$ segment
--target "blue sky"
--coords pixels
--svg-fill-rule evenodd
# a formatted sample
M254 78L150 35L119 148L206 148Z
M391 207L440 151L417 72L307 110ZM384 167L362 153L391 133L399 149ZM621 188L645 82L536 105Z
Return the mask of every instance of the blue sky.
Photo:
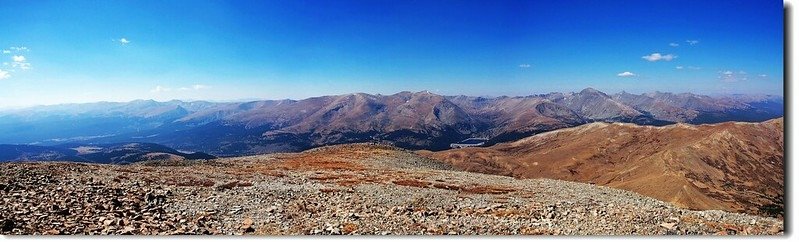
M496 96L577 91L589 86L611 93L623 90L634 93L657 91L721 94L730 93L781 94L783 89L783 1L696 1L466 1L400 0L343 1L28 1L0 0L0 108L56 103L153 99L215 100L300 98L357 92L389 94L405 90L413 91L428 90L436 93Z

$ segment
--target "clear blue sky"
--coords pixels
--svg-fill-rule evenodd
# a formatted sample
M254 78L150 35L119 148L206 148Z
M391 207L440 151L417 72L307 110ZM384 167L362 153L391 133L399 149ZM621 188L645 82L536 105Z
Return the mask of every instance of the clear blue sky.
M0 107L71 102L186 99L229 100L250 98L279 99L359 92L388 94L406 90L414 91L427 90L442 94L488 95L523 95L556 91L578 91L589 86L608 92L626 91L636 93L655 91L688 92L711 94L738 93L781 94L783 89L783 5L781 1L728 0L654 1L437 1L433 0L313 1L28 1L0 0L0 71Z

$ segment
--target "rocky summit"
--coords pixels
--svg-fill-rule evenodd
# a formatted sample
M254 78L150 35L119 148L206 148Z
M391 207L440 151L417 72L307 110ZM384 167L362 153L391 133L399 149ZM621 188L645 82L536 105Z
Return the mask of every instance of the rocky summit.
M628 191L582 183L544 179L519 179L511 177L456 171L447 163L421 157L411 152L387 146L356 144L324 147L299 153L288 153L208 160L180 160L150 161L129 165L62 163L2 163L0 178L0 233L5 235L28 234L124 234L147 235L183 234L266 235L318 234L348 234L403 235L426 234L449 235L461 234L602 235L705 234L726 235L745 234L750 235L783 234L783 223L781 219L720 211L692 211Z

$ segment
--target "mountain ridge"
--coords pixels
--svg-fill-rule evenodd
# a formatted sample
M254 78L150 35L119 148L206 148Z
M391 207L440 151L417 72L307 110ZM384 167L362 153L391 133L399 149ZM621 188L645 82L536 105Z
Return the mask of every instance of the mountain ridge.
M393 144L404 148L440 150L447 149L450 143L472 137L490 138L489 144L511 141L534 134L596 121L616 121L652 125L663 125L677 122L696 123L731 121L759 121L782 116L783 99L770 96L762 97L738 96L719 98L693 94L652 93L639 95L626 93L609 95L591 87L580 92L543 94L512 97L496 97L444 96L425 91L419 92L401 92L389 95L359 93L316 97L299 100L268 100L233 103L217 103L201 101L188 102L176 101L162 102L143 100L126 103L113 102L48 106L12 112L0 112L0 143L53 145L68 142L93 143L142 142L157 143L184 150L198 151L225 156L298 151L324 145L360 142L373 142Z

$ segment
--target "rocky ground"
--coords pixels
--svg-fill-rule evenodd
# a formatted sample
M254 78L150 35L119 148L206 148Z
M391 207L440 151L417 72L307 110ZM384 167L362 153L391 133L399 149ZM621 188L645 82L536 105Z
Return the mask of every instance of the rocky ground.
M133 165L100 165L69 163L0 163L0 195L0 233L8 235L21 234L257 234L281 235L296 234L517 234L550 235L705 234L727 235L783 234L783 220L717 211L693 211L677 208L667 203L626 191L586 184L543 179L520 180L509 177L454 171L448 165L389 147L364 145L346 145L317 149L297 154L280 154L201 161L171 161L142 163Z

